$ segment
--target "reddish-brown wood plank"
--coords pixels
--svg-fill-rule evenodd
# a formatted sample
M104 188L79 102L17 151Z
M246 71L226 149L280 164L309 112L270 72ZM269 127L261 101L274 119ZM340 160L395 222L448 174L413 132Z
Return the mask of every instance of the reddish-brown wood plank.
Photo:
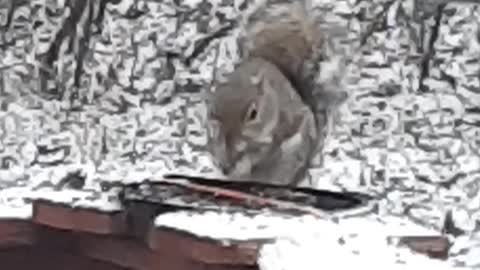
M13 247L27 245L31 245L34 240L34 232L33 227L30 222L26 220L0 219L0 248Z
M42 224L61 229L75 230L100 234L123 234L126 230L125 212L108 213L108 212L103 213L94 209L90 209L72 208L68 206L44 201L35 201L33 208L33 220L35 223Z
M34 206L34 214L32 220L0 220L0 245L3 249L0 253L0 259L10 254L12 258L7 262L14 265L19 254L24 254L26 262L14 269L63 269L67 268L71 269L116 270L130 269L139 270L204 270L215 270L232 269L236 270L257 269L256 262L258 246L255 244L223 246L217 241L197 238L193 235L165 229L153 229L153 219L148 226L133 226L127 222L126 213L103 213L99 211L90 209L74 209L64 205L43 201L35 201ZM144 234L134 233L127 230L140 230L146 230ZM12 250L21 246L23 250ZM52 267L52 261L59 262ZM76 262L82 259L83 265ZM29 263L36 260L40 260L33 264ZM41 253L48 250L49 254ZM69 267L71 263L76 266ZM46 261L41 261L42 256Z
M0 255L1 269L10 270L66 270L64 269L73 270L127 270L127 268L117 265L110 264L100 261L91 259L75 254L71 254L58 250L49 250L32 247L29 248L23 247L21 248L4 249L0 251Z
M259 247L256 243L244 244L240 245L234 244L228 246L217 243L205 239L192 241L193 237L188 235L185 233L175 232L172 230L164 228L152 228L149 234L148 241L149 247L161 253L167 254L176 253L181 253L192 259L210 264L248 265L256 265Z

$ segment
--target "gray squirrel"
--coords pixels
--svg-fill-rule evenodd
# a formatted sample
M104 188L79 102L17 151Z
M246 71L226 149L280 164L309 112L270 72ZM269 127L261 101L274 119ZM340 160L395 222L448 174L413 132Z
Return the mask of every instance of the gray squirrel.
M306 10L305 2L294 1L289 3L277 3L264 5L254 12L245 23L245 34L242 46L244 57L234 71L227 75L225 80L217 84L215 90L211 95L208 140L208 147L214 159L228 179L294 186L304 179L312 158L318 153L322 146L327 122L327 110L333 104L346 97L344 92L324 91L316 86L315 75L315 64L319 61L326 38Z

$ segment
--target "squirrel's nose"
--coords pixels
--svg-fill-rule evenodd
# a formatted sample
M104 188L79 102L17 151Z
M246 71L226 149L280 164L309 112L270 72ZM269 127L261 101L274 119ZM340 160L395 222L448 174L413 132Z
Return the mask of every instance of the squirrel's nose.
M233 164L229 162L223 162L221 165L221 169L223 174L227 176L228 175L230 174L233 168Z

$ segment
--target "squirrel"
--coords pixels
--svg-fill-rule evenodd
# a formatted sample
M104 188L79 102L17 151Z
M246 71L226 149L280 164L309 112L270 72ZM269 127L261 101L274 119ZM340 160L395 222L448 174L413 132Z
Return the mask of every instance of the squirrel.
M225 81L218 83L211 96L210 117L211 123L208 134L208 148L224 175L233 180L258 182L279 185L295 186L306 177L306 173L312 159L322 146L326 121L326 108L339 97L337 93L331 94L316 87L314 68L319 59L325 40L325 36L308 13L304 3L300 1L291 3L277 3L263 6L248 19L242 47L244 58L232 73L227 75Z

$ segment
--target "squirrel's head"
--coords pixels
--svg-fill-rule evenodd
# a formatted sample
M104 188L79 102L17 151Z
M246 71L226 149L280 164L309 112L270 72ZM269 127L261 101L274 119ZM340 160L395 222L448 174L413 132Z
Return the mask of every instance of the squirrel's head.
M218 164L226 175L230 175L234 172L247 174L250 172L244 171L250 168L240 169L236 168L240 160L247 159L251 165L263 159L273 144L273 135L279 123L280 110L277 93L273 88L271 80L261 72L262 67L256 66L254 61L240 66L230 74L225 83L219 84L212 96L210 111L211 125L209 129L209 149L217 160Z

